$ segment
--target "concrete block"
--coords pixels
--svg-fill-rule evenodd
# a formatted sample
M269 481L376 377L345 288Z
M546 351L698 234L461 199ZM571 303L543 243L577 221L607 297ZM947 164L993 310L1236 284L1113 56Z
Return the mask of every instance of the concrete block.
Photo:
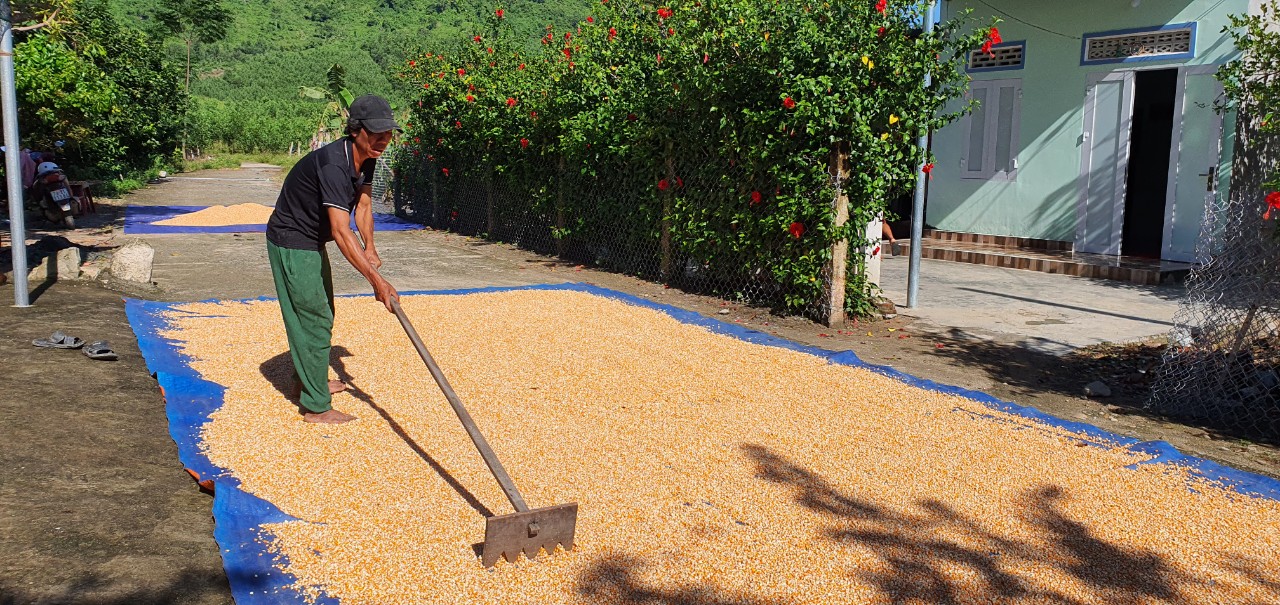
M110 268L111 273L114 278L119 280L143 284L149 284L151 280L154 257L154 249L145 241L141 239L133 239L114 252Z
M56 270L58 279L77 279L80 277L82 260L80 248L71 247L60 250L56 253Z

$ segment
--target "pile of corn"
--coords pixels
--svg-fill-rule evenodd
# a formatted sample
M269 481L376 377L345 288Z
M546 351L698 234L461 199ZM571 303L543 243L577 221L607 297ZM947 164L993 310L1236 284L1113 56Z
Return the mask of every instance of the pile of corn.
M494 603L702 603L728 605L799 603L1280 603L1280 502L1249 497L1193 480L1167 464L1125 468L1148 458L1124 449L1083 446L1067 432L991 410L977 402L915 388L869 371L834 365L803 353L755 345L680 323L659 312L573 291L517 291L456 296L405 296L403 306L532 508L576 501L580 504L576 550L484 570L472 546L483 540L483 515L510 513L509 505L393 316L371 298L338 298L334 366L351 387L334 405L360 419L340 426L304 424L284 393L292 376L281 319L275 302L190 304L172 316L170 333L205 378L227 386L225 402L203 433L208 455L252 492L302 520L263 527L282 566L308 595L323 591L347 604Z
M244 203L228 206L213 206L153 223L161 226L214 227L238 225L257 225L266 224L275 207L252 203Z

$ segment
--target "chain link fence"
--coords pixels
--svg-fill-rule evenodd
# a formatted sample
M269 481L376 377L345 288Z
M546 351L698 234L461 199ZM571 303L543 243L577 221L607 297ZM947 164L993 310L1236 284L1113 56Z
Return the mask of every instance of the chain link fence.
M1261 181L1272 164L1264 159L1271 156L1260 139L1242 134L1238 143L1231 196L1225 201L1208 200L1197 251L1198 263L1187 279L1188 294L1176 315L1169 346L1156 373L1148 409L1173 417L1183 418L1245 438L1275 442L1280 436L1280 304L1280 241L1274 236L1275 224L1263 218L1265 209Z
M553 156L540 156L515 168L519 173L497 173L483 165L452 168L400 148L391 198L397 216L438 229L511 244L530 251L574 263L660 282L690 292L710 295L749 304L789 309L820 321L830 321L835 304L843 314L843 297L832 298L833 287L844 293L844 280L831 280L834 271L860 276L863 243L845 243L848 262L832 262L836 245L818 251L798 243L826 220L833 220L838 179L803 193L813 199L825 199L832 212L825 217L797 217L791 224L743 219L776 212L781 191L713 150L699 150L669 158L662 180L637 172L625 163L602 160L572 162ZM820 277L798 283L785 272L796 263L821 263Z

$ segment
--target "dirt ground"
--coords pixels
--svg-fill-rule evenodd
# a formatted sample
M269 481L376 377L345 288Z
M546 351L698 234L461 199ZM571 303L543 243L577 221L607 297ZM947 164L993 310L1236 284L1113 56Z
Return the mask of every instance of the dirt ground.
M36 283L33 308L11 308L12 284L0 288L0 365L0 452L0 605L60 603L93 605L230 603L230 596L212 533L209 496L201 493L179 465L155 381L148 376L124 314L121 293L96 282ZM918 377L981 391L1070 420L1077 420L1141 440L1167 440L1182 451L1252 472L1280 477L1280 444L1251 442L1237 436L1144 413L1145 373L1159 351L1143 345L1102 347L1062 357L1027 350L1011 341L978 340L903 317L831 328L610 273L539 257L509 246L427 231L387 235L389 270L400 258L402 269L426 253L449 260L435 272L406 272L392 282L450 287L581 281L625 292L833 351L851 349L868 362L889 365ZM225 235L157 239L157 270L191 283L182 287L165 283L126 294L166 300L199 300L212 290L230 297L271 295L269 274L246 280L245 275L259 273L261 234L239 238ZM116 200L104 200L101 215L74 232L58 232L94 254L122 244L120 211L126 203L202 204L253 201L271 204L279 185L269 177L237 183L238 171L199 173L218 180L178 180ZM36 349L29 342L58 328L87 340L109 339L122 358L115 362L93 362L77 351ZM183 246L195 251L213 242L230 253L243 250L245 265L209 263L184 271L161 267L161 245L167 263L183 258ZM1109 382L1116 394L1102 401L1082 397L1083 386L1094 380ZM362 291L360 280L338 274L339 290ZM2 262L8 263L7 231Z

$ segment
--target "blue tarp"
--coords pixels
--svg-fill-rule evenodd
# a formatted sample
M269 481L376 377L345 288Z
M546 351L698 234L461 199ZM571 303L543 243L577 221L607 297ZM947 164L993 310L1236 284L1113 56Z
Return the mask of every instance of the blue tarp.
M240 490L239 482L224 469L214 466L200 449L200 431L212 412L222 405L224 388L204 380L189 366L187 358L178 351L176 343L159 335L166 321L160 315L186 303L164 303L128 299L125 308L148 367L164 389L170 432L178 447L181 463L201 480L214 482L215 492L213 511L216 525L215 538L220 548L235 601L240 605L277 605L306 603L301 594L287 587L293 581L276 570L258 528L263 524L295 520L270 503ZM888 367L864 363L851 351L836 352L801 344L671 306L659 304L627 294L585 284L558 284L533 286L406 292L400 294L458 295L519 290L562 290L579 291L657 310L677 320L752 343L788 349L825 358L832 363L869 369L923 389L962 396L984 403L992 409L1026 418L1080 434L1087 444L1108 447L1120 446L1156 457L1146 464L1163 463L1180 465L1194 475L1234 488L1238 492L1280 501L1280 480L1233 469L1207 460L1184 455L1165 441L1143 442L1085 424L1061 420L1028 407L997 399L989 395L917 378ZM317 602L323 605L337 604L336 599L324 597Z
M170 234L193 233L234 233L265 232L266 228L265 224L259 224L199 227L165 226L154 223L208 208L208 206L150 206L130 205L126 207L124 230L124 234ZM376 231L399 231L424 229L423 225L406 221L393 215L374 213L374 225Z

